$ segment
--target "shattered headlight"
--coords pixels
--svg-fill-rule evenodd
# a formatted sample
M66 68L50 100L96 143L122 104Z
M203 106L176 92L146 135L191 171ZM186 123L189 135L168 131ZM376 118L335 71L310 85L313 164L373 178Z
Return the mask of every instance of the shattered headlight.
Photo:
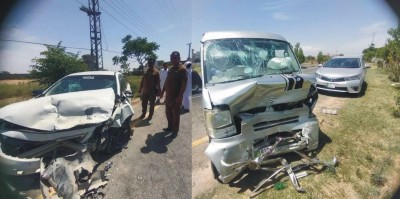
M357 74L359 75L349 76L351 77L346 77L344 78L346 82L347 81L356 80L360 80L361 76L361 74Z
M212 138L223 138L231 136L236 134L237 132L235 126L234 126L232 121L231 112L228 110L223 110L215 109L213 110L206 110L204 111L205 117L206 128L208 135Z

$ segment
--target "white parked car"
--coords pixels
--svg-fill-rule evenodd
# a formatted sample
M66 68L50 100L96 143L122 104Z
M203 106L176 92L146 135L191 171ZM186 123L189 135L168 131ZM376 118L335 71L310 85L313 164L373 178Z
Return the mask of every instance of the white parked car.
M103 151L109 153L119 150L127 143L132 133L130 121L134 113L131 104L132 93L129 85L121 73L108 71L91 71L67 75L34 98L29 100L8 105L0 109L0 162L1 172L12 175L21 175L39 172L40 158L56 158L71 154L83 149L90 151Z
M361 57L353 56L339 56L332 58L323 64L316 72L317 85L317 89L322 90L337 92L356 93L360 93L363 85L367 66L365 66L363 61Z

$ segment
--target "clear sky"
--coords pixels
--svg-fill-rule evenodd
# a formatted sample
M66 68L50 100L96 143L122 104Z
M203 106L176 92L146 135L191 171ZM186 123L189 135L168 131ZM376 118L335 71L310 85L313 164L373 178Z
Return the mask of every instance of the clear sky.
M204 32L226 30L244 30L269 32L279 34L286 38L293 45L298 42L306 55L316 56L319 51L329 54L361 55L363 49L367 48L373 40L376 47L382 47L390 36L386 33L388 29L397 27L398 21L395 15L383 0L224 0L99 0L101 15L103 47L103 56L104 68L110 70L119 70L118 66L113 66L111 58L121 52L122 46L121 39L130 33L134 37L147 37L149 41L153 41L159 44L160 48L156 53L160 60L169 61L169 56L172 51L180 51L182 60L188 57L188 43L192 42L192 48L199 51L201 37ZM63 46L90 49L89 26L89 17L78 8L82 5L88 6L87 0L21 0L20 5L13 11L2 25L0 37L4 40L16 40L39 43L56 44L61 40ZM0 71L5 70L14 73L26 73L30 70L31 60L36 57L40 57L40 52L47 49L42 45L0 41ZM83 54L90 54L90 50L67 48L68 52ZM132 60L131 67L137 67L137 63Z

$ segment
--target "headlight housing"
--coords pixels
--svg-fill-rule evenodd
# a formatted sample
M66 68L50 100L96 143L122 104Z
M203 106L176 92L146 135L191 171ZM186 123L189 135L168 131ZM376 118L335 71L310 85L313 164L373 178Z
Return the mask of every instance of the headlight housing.
M361 74L357 74L359 75L349 76L351 77L345 77L344 79L347 81L356 80L360 80L361 76Z
M323 76L317 73L315 73L315 77L321 79L322 77Z
M204 112L205 118L206 128L208 135L212 138L223 138L231 136L237 134L237 132L235 126L233 125L231 113L229 110L225 110L216 109L212 110L205 110Z

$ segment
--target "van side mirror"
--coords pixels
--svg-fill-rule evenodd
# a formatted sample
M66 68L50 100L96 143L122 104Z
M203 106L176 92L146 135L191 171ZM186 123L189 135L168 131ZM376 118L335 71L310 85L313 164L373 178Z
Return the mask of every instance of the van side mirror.
M371 65L369 64L365 64L364 66L364 70L365 69L371 68Z
M318 64L318 67L322 67L322 64Z

